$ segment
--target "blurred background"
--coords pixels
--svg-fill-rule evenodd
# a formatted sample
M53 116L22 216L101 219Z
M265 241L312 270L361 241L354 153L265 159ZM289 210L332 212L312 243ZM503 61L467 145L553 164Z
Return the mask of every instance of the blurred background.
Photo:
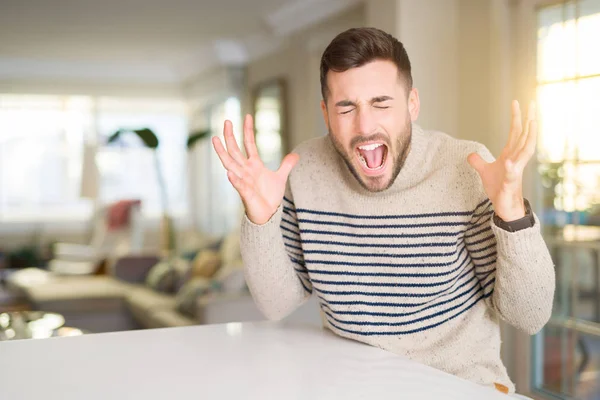
M532 339L504 325L502 357L519 391L537 398L600 399L600 107L600 0L555 1L537 0L226 0L215 1L165 0L0 0L0 317L0 340L8 340L261 319L249 296L243 277L237 230L243 210L210 143L210 136L221 135L224 119L230 119L239 138L244 113L254 114L257 145L265 163L275 170L284 155L305 139L327 134L320 110L319 60L324 49L336 34L350 27L375 26L394 34L407 47L422 104L419 125L485 144L497 156L509 132L511 100L537 101L539 125L537 157L528 165L525 191L540 219L556 266L557 286L553 316L546 328ZM289 319L320 324L318 307L310 302Z

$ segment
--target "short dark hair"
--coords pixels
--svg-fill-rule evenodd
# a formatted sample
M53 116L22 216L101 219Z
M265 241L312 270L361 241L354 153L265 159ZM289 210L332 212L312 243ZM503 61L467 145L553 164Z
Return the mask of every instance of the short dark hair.
M364 27L362 28L351 28L337 35L326 48L322 56L320 66L320 79L322 96L325 101L328 93L327 74L330 70L336 72L343 72L353 68L359 67L376 60L385 60L392 61L397 67L400 76L404 78L408 93L412 88L411 64L403 44L391 35L377 28Z

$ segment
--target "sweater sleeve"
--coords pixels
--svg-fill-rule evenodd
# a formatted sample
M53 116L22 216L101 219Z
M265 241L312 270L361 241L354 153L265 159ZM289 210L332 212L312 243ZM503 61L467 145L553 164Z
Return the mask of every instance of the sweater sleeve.
M482 187L477 191L480 202L474 211L464 239L468 253L475 267L476 275L480 282L488 306L504 320L519 329L529 334L537 333L551 317L555 284L554 266L550 254L542 236L538 218L534 214L535 226L515 232L507 232L493 223L493 208ZM485 148L481 156L488 159L492 157Z
M241 228L241 251L244 264L244 272L249 289L258 308L268 319L279 320L290 314L310 297L312 288L304 262L299 230L292 196L288 186L283 202L268 222L263 225L257 225L253 223L244 215Z

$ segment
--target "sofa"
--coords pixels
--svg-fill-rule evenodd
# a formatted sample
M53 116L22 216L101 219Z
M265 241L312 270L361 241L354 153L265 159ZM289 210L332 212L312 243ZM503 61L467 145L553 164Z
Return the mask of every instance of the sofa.
M65 317L65 326L75 327L91 333L110 332L138 329L161 328L193 325L265 320L263 316L257 308L245 284L242 268L231 268L229 273L217 275L195 296L183 298L181 294L184 288L175 293L167 293L156 290L148 285L148 276L159 260L156 256L136 255L120 257L109 264L106 275L98 276L62 276L35 270L36 277L31 284L26 279L14 280L10 283L13 290L18 290L28 301L32 309L59 313ZM321 314L316 300L312 298L287 318L288 321L321 326Z

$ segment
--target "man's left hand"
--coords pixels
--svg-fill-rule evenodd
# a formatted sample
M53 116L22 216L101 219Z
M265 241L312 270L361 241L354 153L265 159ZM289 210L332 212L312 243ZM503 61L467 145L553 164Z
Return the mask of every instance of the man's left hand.
M468 156L468 162L476 170L480 176L486 193L493 205L495 214L507 223L525 217L525 210L522 186L523 171L528 162L535 153L537 132L535 117L535 107L533 102L529 105L528 117L523 130L519 104L515 99L512 103L512 122L508 142L498 158L492 163L485 162L477 153L473 153Z

